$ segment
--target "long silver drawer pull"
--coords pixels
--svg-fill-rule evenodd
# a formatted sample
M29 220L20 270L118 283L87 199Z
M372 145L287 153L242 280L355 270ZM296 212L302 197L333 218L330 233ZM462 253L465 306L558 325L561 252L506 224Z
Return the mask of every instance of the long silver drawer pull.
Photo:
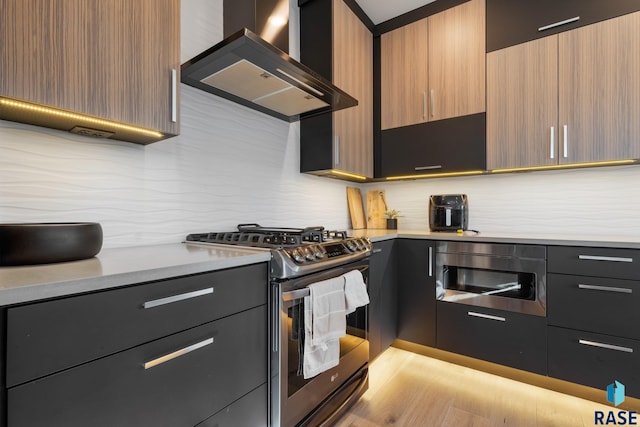
M382 251L382 249L373 249L372 253L374 254L381 253Z
M469 311L468 314L470 316L475 317L492 320L504 322L506 321L506 318L497 316L490 315L474 312Z
M429 277L433 277L433 247L430 246L428 249L428 258L429 256L428 265L428 275Z
M633 290L629 288L611 287L593 285L583 284L578 284L578 288L580 289L589 290L604 291L618 293L623 293L632 294Z
M149 369L189 353L193 351L197 350L211 344L214 342L214 338L210 338L200 342L176 351L148 362L144 363L144 370Z
M544 26L538 28L539 33L540 32L560 26L578 21L580 19L580 15L572 18L561 21L551 24Z
M340 138L337 134L335 137L335 165L338 166L340 165Z
M613 350L630 353L633 353L633 349L631 348L619 346L608 344L591 341L580 339L579 344L595 347Z
M563 156L564 158L568 158L568 127L569 126L565 125L563 127Z
M419 171L426 170L430 170L441 169L442 167L442 165L434 165L430 166L425 166L415 167L414 170Z
M213 293L215 288L211 287L205 289L172 296L155 300L149 301L144 303L143 306L146 309L173 303L184 300L198 297Z
M553 126L551 126L550 131L550 159L554 159L555 157L555 127Z
M597 256L586 255L579 255L578 259L583 260L600 261L619 262L632 263L634 258L620 257Z

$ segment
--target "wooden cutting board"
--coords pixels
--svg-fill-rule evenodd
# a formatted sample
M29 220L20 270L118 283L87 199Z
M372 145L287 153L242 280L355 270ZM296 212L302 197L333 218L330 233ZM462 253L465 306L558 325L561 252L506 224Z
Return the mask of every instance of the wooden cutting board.
M386 229L386 221L385 212L387 209L384 190L372 190L367 192L367 228L376 229Z
M352 187L346 187L349 212L351 220L352 225L352 229L363 229L367 228L367 224L364 211L363 205L363 201L360 189Z

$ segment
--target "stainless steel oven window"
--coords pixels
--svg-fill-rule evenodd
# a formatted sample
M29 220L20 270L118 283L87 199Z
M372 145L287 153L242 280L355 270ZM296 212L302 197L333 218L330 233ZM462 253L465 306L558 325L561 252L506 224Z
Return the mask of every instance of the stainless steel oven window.
M436 298L445 301L505 310L542 316L546 316L546 247L534 245L521 245L457 242L437 242L436 247Z

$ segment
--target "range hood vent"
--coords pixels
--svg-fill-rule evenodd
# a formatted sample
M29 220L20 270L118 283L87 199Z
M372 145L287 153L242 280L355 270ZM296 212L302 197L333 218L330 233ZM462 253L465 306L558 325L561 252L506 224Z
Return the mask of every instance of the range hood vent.
M293 122L303 118L356 106L358 101L334 85L328 80L290 57L286 53L269 43L246 27L232 34L219 43L183 64L181 68L181 82L225 98L286 121ZM225 10L236 1L224 1L225 25L227 25L226 15L234 11Z

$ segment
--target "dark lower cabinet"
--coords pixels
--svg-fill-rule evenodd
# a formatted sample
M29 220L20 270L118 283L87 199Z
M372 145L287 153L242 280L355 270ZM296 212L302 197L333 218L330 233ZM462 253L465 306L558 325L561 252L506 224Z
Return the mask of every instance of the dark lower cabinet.
M83 365L8 389L8 427L39 426L91 427L138 426L171 427L194 426L267 381L266 305L219 320Z
M550 273L547 277L548 281L548 323L551 325L634 339L640 339L640 309L640 283L636 280L626 280L598 277L557 274Z
M397 293L396 276L397 272L396 263L396 239L373 243L373 254L370 259L369 292L370 297L369 312L369 325L370 359L372 360L379 354L388 348L397 337Z
M236 427L245 426L258 427L267 426L268 412L267 401L264 397L268 394L267 385L264 384L243 397L219 412L196 426L197 427Z
M436 346L436 310L434 258L434 242L425 240L398 239L397 243L398 269L398 338L418 344L434 347Z
M424 174L444 172L481 171L486 168L486 113L476 114L385 130L381 134L380 171L382 177Z
M547 351L546 318L542 317L442 301L437 301L437 348L448 351L540 374L546 375L547 371L546 356Z
M549 376L605 390L607 386L617 380L625 385L626 395L640 399L640 341L558 327L549 327L548 336L548 362Z
M63 426L117 427L121 426L192 427L199 424L225 426L248 425L265 427L268 423L268 317L267 308L268 264L252 265L134 285L126 287L0 309L0 386L0 427Z

